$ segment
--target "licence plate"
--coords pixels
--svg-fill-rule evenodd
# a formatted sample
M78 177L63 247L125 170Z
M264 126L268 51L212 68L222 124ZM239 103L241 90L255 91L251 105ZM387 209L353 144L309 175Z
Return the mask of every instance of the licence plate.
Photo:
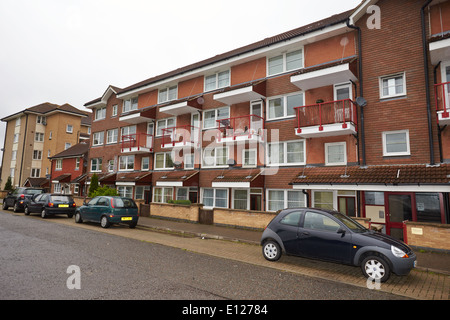
M67 208L70 206L67 204L61 204L57 207L62 208Z
M123 217L122 216L121 221L128 221L132 220L132 217Z

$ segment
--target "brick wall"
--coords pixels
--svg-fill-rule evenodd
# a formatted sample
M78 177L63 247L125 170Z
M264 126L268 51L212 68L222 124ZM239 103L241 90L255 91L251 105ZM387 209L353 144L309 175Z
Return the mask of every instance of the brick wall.
M406 229L406 240L408 244L413 246L429 248L445 250L450 250L450 225L446 224L423 223L419 222L412 222L408 221L405 223Z

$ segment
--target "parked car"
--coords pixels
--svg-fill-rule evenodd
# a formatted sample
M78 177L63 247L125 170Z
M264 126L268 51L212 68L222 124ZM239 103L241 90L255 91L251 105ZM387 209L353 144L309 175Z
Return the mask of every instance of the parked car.
M392 272L398 275L407 275L416 264L416 254L403 242L387 235L367 229L352 219L338 212L308 208L283 209L268 225L262 235L261 242L263 256L270 261L276 261L281 257L282 253L309 258L331 261L361 267L363 275L373 280L383 282L387 281Z
M41 194L45 192L44 189L38 188L33 188L19 187L12 192L8 193L8 195L4 198L2 208L6 211L9 207L13 207L14 212L19 212L23 210L25 206L33 196L37 194Z
M118 196L99 196L94 198L80 207L78 207L75 213L75 222L80 223L86 221L88 221L100 223L101 227L107 228L112 224L123 223L128 224L130 228L136 227L139 218L138 211L138 207L132 199Z
M61 194L53 194L45 193L43 194L34 195L25 205L25 210L24 208L25 215L29 215L31 213L40 213L41 217L44 218L48 217L49 215L62 214L66 214L70 218L72 218L75 212L76 207L76 203L71 195Z

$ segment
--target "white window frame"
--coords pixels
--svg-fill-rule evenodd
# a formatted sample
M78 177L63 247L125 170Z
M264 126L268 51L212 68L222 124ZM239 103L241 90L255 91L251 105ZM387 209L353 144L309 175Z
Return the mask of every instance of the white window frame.
M79 170L80 168L80 164L81 160L78 156L75 160L75 170Z
M132 125L130 126L126 126L121 128L121 141L125 141L123 136L136 135L137 131L136 132L137 128L136 125Z
M405 72L401 72L403 73L398 73L390 75L384 76L379 77L379 87L380 99L386 99L398 97L406 96L407 92L406 83L406 77ZM386 95L384 94L383 85L384 81L387 80L394 80L394 83L396 77L402 77L402 80L403 92L399 93L389 93Z
M217 120L225 119L230 118L230 109L229 105L224 107L213 109L203 110L202 123L203 121L203 130L209 129L213 129L218 127ZM206 126L205 123L205 118L206 120L205 114L209 112L214 112L214 126ZM218 118L218 113L219 115L220 110L225 110L226 108L228 114L229 115L225 118L222 117Z
M157 203L167 203L169 199L170 200L173 199L173 187L154 187L153 189L152 202ZM161 199L156 199L157 194L156 190L161 190L161 195L160 193ZM166 190L168 191L172 191L166 194ZM161 201L156 201L156 200L160 200Z
M178 85L174 85L172 86L171 86L158 90L158 103L162 103L164 102L176 100L178 97ZM175 90L175 94L174 92Z
M112 106L112 116L110 117L116 117L118 114L118 105L116 104Z
M150 158L148 157L142 157L141 160L141 170L144 171L149 171L150 169ZM145 165L146 163L146 167Z
M58 159L56 160L55 169L57 171L61 171L63 166L63 161L62 159Z
M285 166L302 165L306 164L306 142L305 138L300 140L294 140L284 141L274 142L268 143L266 159L267 166ZM303 145L303 161L299 162L288 162L288 149L287 147L289 143L300 143L300 141ZM277 145L275 144L282 145L283 149L283 162L271 162L270 155L269 151L272 145ZM277 159L278 161L278 156Z
M386 157L393 156L406 156L410 155L410 145L409 130L400 130L396 131L387 131L382 133L383 154L383 156L388 156ZM405 134L407 151L401 152L388 152L387 149L387 138L386 136L390 134L400 134L398 133L403 133Z
M305 93L302 91L299 91L295 92L283 95L275 96L271 97L267 99L267 121L295 118L296 114L295 110L294 109L294 114L290 115L288 115L288 101L289 97L290 97L298 95L302 95L302 103L301 107L305 105ZM275 117L270 117L270 109L271 111L270 103L275 100L276 100L281 98L283 110L283 115L279 117L273 116Z
M36 132L35 135L35 141L38 142L44 142L44 135L45 135L44 133Z
M71 143L66 142L65 145L65 150L69 149L71 147Z
M184 168L185 170L194 169L195 165L195 154L193 153L189 153L184 155Z
M135 186L135 195L134 199L137 200L143 200L145 197L145 191L149 191L150 190L150 186ZM139 193L138 191L139 189Z
M90 172L102 172L102 158L93 158L92 157L91 162ZM93 170L94 164L95 162L95 170Z
M169 117L171 118L167 118L161 119L156 121L156 137L160 137L163 136L163 133L162 129L170 128L172 127L176 127L176 122L177 118L175 117ZM168 122L171 120L173 121L173 125L168 126Z
M19 133L15 133L13 137L13 143L18 143L19 139Z
M243 168L253 168L257 167L257 165L258 153L256 148L251 148L253 149L243 149L242 152L242 157L241 159ZM252 159L251 154L254 154L254 164L251 164L251 163L247 165L245 164L246 156L246 152L248 152L249 158L250 161Z
M123 197L129 198L133 198L133 186L117 186L117 191L120 196Z
M204 92L211 91L216 89L223 88L229 86L230 86L231 78L231 72L229 68L228 70L226 70L214 73L215 74L210 74L204 77ZM219 85L219 76L224 75L226 72L228 76L227 83L222 85ZM213 77L215 78L214 84L214 88L213 86L207 88L207 79L212 79Z
M56 183L55 185L54 183L54 193L58 193L58 194L62 192L62 185L60 183Z
M244 188L233 188L232 191L232 199L231 204L233 209L244 210L249 210L250 206L250 189ZM246 191L246 207L244 208L236 208L235 201L236 200L235 193L237 191ZM238 200L242 200L243 202L243 198Z
M94 121L104 120L106 117L106 107L101 107L96 109L95 110L95 114L94 112L95 119Z
M227 208L229 207L228 202L229 204L229 189L227 188L201 188L201 202L204 206L204 208ZM217 190L225 191L226 193L226 206L224 207L218 207L217 204ZM205 205L204 200L204 194L205 190L213 190L213 204L214 205L210 206Z
M270 202L273 201L281 201L279 200L271 200L269 197L271 191L279 192L283 192L283 200L282 198L283 203L282 207L285 208L290 208L305 207L306 205L306 196L301 190L287 189L272 189L272 188L266 190L266 205L267 211L276 211L280 209L275 210L271 210L270 207ZM300 205L296 205L290 206L290 202L294 202L293 201L289 201L289 192L295 192L299 194L301 196L303 196L303 200L298 200L295 202L300 202Z
M100 146L104 144L104 131L94 132L93 135L92 146Z
M132 171L134 170L135 162L135 156L133 155L128 155L126 156L120 156L119 159L119 171ZM132 167L131 165L132 163Z
M114 128L116 129L111 129L107 131L107 137L106 144L113 144L118 142L118 128Z
M66 129L66 133L73 133L73 125L67 124Z
M38 124L42 124L46 123L46 116L37 116L36 119L36 123ZM19 124L20 126L20 122L19 120ZM17 126L17 123L16 124Z
M174 168L174 166L173 165L170 167L166 166L167 161L168 161L167 157L168 155L171 157L172 163L173 164L173 160L174 158L172 152L158 152L160 153L155 153L154 164L154 170L173 170ZM156 158L161 155L164 155L163 167L157 167L157 160Z
M127 99L123 100L122 114L123 113L125 113L133 111L138 109L138 97L134 97Z
M42 150L33 150L33 155L32 159L35 160L42 160L42 152L43 154Z
M346 165L347 163L347 153L346 142L336 142L334 143L325 143L325 147L324 145L325 151L325 165L329 166ZM330 153L329 152L329 147L333 147L331 146L342 146L344 151L344 161L342 162L330 162L328 157Z
M304 47L301 47L301 48L287 52L282 53L277 55L271 56L266 58L267 68L267 76L271 76L281 74L289 71L296 70L304 68ZM301 51L301 58L302 62L300 67L294 68L288 68L288 55L298 52L299 51ZM270 70L270 60L272 60L276 58L280 58L281 56L282 62L282 70L278 72L275 72L271 73Z
M40 173L41 169L39 168L32 168L31 171L31 177L34 178L38 178L40 177Z
M189 187L179 187L177 188L176 189L176 200L189 200ZM184 195L182 195L180 196L179 191L182 191L186 193L185 197Z
M212 147L214 148L207 147L203 149L202 156L202 168L225 168L229 167L227 163L223 164L218 164L218 155L217 150L219 149L223 149L225 150L225 154L226 162L229 158L229 150L228 146L220 146L216 147ZM208 163L205 162L206 157L207 157L212 160L212 164ZM214 153L213 155L211 154Z

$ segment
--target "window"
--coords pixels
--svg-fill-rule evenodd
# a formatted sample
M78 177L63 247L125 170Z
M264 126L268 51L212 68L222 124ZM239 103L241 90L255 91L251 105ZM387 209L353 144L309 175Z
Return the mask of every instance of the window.
M227 166L228 154L228 147L218 147L214 148L205 148L203 154L203 161L202 166L205 167L226 166Z
M280 119L290 117L295 117L296 114L295 107L304 106L304 97L303 93L296 93L294 94L278 97L270 98L268 105L268 120Z
M106 118L106 107L102 107L104 108L97 108L95 111L95 120L101 120Z
M256 167L257 165L257 149L244 149L242 152L242 167Z
M11 161L13 161L17 160L17 152L15 149L13 152L12 150Z
M269 143L268 154L268 165L282 165L301 164L305 164L305 146L304 139L300 141L281 142L275 143Z
M300 217L301 215L301 211L293 211L285 216L280 222L282 224L289 225L297 227L299 226Z
M63 160L61 159L57 159L56 161L55 170L62 170Z
M119 196L129 198L133 198L133 187L131 186L118 186L117 189Z
M184 157L184 169L194 169L195 155L194 153L189 153L191 154L185 154Z
M174 117L170 118L169 118L158 120L157 123L156 132L156 136L162 136L163 134L163 129L171 128L176 126L176 118ZM166 133L167 135L167 132Z
M103 131L101 132L97 132L93 134L93 146L103 145L104 141L104 133Z
M71 143L65 143L65 150L69 149L71 147Z
M121 133L122 141L125 141L133 139L135 137L129 137L136 134L136 126L135 125L133 126L122 127L121 129Z
M134 155L130 156L120 156L119 159L119 171L123 171L134 170Z
M381 77L380 80L380 99L402 96L406 95L406 89L405 74L403 73L389 76Z
M337 143L325 143L325 164L328 165L344 165L347 163L346 150L346 143L344 142L339 142Z
M37 124L46 124L46 117L44 116L37 116L36 121ZM20 122L19 120L19 124L20 126Z
M138 108L138 98L136 97L129 99L123 101L123 113L124 113L139 109Z
M112 108L112 117L114 117L118 115L118 105L113 105Z
M227 208L228 206L228 190L226 189L219 189L210 188L206 189L203 189L203 205L206 207L216 207Z
M337 222L326 216L322 214L314 212L306 212L304 219L304 228L330 232L337 232L340 227L340 226Z
M117 129L112 129L107 131L107 144L117 143L118 139L118 129L116 128Z
M233 191L233 208L236 209L240 209L247 210L248 208L248 190L242 189L236 189L234 190Z
M165 153L156 153L155 156L155 169L173 169L173 164L171 152L167 152Z
M80 166L80 158L76 158L75 161L75 170L79 170Z
M143 170L148 171L149 169L149 157L143 157L141 161L141 170Z
M74 195L79 195L79 184L73 184Z
M54 185L54 193L61 193L62 189L61 184L59 183L55 184Z
M40 177L40 169L38 168L32 168L31 173L31 177L36 178Z
M179 200L188 200L188 196L189 188L177 188L176 199Z
M17 117L19 118L16 118L15 126L20 126L21 124L21 117Z
M67 124L66 129L66 133L73 133L73 126L69 124Z
M230 114L229 107L224 107L222 108L215 109L204 111L203 116L204 114L203 124L203 128L206 129L216 128L217 126L217 122L216 120L228 119Z
M52 131L50 131L49 134L49 140L52 140Z
M44 133L40 133L36 132L35 135L35 141L38 142L43 142L44 140Z
M216 89L225 87L230 85L230 72L229 70L217 73L205 77L205 91L208 91Z
M109 160L108 163L108 172L114 172L115 168L115 160Z
M168 201L173 199L173 187L155 187L153 191L153 202L162 203L167 203Z
M268 75L272 75L293 70L303 68L303 49L298 50L282 54L268 59Z
M91 159L91 172L101 172L102 170L102 158L95 158Z
M178 89L177 85L174 86L170 87L159 90L158 100L160 104L161 103L168 101L176 100L177 98L178 93Z
M34 150L33 153L33 160L42 160L42 151L40 150Z
M314 191L313 193L314 199L313 203L315 208L320 208L324 209L333 210L334 208L333 202L334 198L334 195L332 191Z
M268 207L267 205L269 211L276 211L281 210L285 208L290 208L305 207L305 196L302 191L292 190L267 190L268 200Z
M140 200L144 199L145 193L145 191L149 191L150 190L150 186L136 186L135 189L135 198L136 200Z
M395 156L410 155L409 131L410 130L403 130L400 131L383 132L382 136L383 148L383 156Z
M14 134L13 143L18 143L19 139L19 135L20 134L16 133Z

